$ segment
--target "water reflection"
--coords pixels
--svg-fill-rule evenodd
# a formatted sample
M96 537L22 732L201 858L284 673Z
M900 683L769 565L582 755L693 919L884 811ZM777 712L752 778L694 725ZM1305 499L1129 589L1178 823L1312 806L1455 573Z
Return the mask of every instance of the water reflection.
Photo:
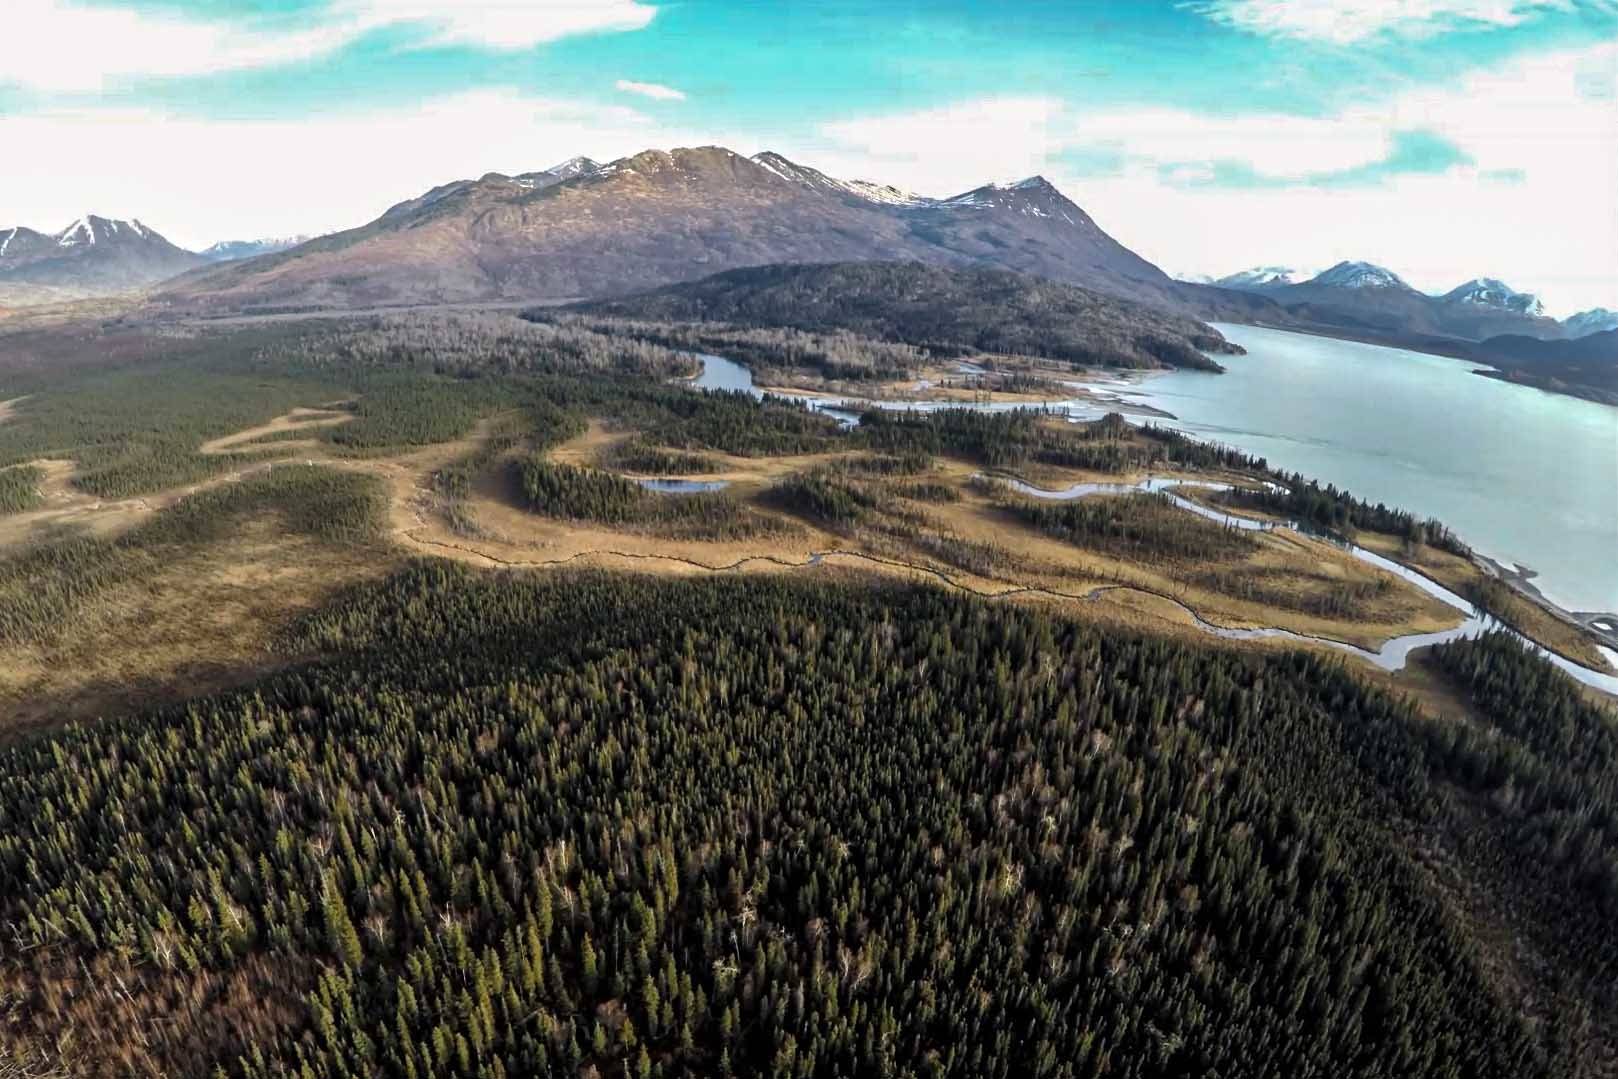
M729 486L729 480L703 480L656 478L644 478L636 481L639 485L648 490L667 494L694 494L722 490Z

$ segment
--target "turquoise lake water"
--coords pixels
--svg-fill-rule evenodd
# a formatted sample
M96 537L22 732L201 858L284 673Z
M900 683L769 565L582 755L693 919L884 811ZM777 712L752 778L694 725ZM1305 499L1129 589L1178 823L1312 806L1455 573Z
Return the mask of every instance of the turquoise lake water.
M1524 565L1539 573L1534 582L1549 599L1570 610L1618 612L1618 408L1476 376L1466 362L1396 349L1239 325L1217 325L1224 336L1249 350L1246 356L1219 357L1228 370L1223 376L1178 370L1145 378L1128 388L1128 397L1175 414L1174 427L1269 458L1272 465L1346 488L1357 495L1442 520L1475 549L1503 563Z

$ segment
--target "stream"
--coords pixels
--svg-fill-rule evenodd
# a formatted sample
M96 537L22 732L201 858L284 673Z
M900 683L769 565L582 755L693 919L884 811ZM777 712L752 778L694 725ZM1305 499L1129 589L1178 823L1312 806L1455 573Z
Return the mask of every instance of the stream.
M1413 650L1500 630L1583 684L1618 697L1618 674L1592 670L1552 652L1476 608L1474 604L1421 573L1377 553L1333 537L1326 537L1356 558L1395 575L1463 614L1463 622L1448 630L1394 637L1374 651L1333 639L1302 634L1278 627L1230 628L1209 623L1183 604L1179 604L1203 631L1224 639L1245 640L1274 638L1319 644L1359 657L1389 672L1404 669ZM1229 491L1229 484L1156 478L1148 478L1137 483L1082 483L1057 491L1045 490L1016 480L1002 480L1018 492L1037 498L1060 500L1138 492L1164 493L1180 508L1229 527L1249 531L1269 531L1280 527L1321 539L1321 533L1299 521L1269 522L1230 514L1172 493L1178 486ZM741 391L762 399L765 395L754 385L751 373L745 366L717 356L701 355L703 371L694 384L699 389ZM995 411L1032 407L1028 404L995 404L895 402L859 402L876 406L925 411L940 408L966 408ZM1077 418L1097 418L1106 410L1106 405L1086 400L1044 402L1036 406ZM848 402L810 400L809 409L830 414L846 426L858 425L858 414L847 409Z

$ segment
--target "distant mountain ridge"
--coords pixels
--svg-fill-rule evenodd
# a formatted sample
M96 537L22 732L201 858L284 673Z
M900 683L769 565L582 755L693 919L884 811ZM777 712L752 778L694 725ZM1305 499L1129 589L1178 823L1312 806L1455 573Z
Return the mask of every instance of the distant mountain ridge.
M1293 280L1291 272L1281 267L1265 267L1234 274L1219 280L1221 286L1261 295L1279 302L1302 326L1327 332L1337 330L1386 338L1447 337L1474 342L1509 333L1554 341L1565 335L1564 326L1545 316L1543 306L1535 295L1516 291L1497 278L1477 277L1438 297L1418 291L1392 270L1366 261L1343 261L1304 281Z
M289 237L225 241L218 242L202 250L200 254L210 262L232 261L285 251L315 238L309 235L297 235Z
M156 301L172 310L293 310L513 299L576 299L619 295L753 264L907 260L950 266L978 266L1014 270L1201 317L1251 318L1254 310L1284 323L1285 312L1266 300L1215 288L1183 285L1106 234L1083 210L1040 176L1008 185L988 184L949 198L932 199L866 181L843 181L769 151L748 158L720 147L646 151L604 165L579 157L538 172L453 181L394 205L368 224L253 260L208 267L168 284Z
M203 262L203 257L178 247L138 220L111 219L87 214L60 231L49 235L23 226L0 229L0 292L25 295L32 291L55 298L94 296L137 288L168 279Z
M1297 280L1300 271L1284 266L1259 266L1219 278L1210 278L1203 282L1234 289L1259 290L1272 286L1294 284Z
M1570 316L1561 322L1568 338L1575 339L1610 330L1618 329L1618 312L1603 308L1594 308Z

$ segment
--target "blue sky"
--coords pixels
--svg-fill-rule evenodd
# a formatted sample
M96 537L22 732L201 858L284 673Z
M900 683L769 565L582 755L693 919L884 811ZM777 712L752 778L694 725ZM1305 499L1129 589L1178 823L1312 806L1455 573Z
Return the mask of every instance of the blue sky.
M1177 0L1091 3L1080 0L923 1L627 0L9 0L0 70L0 144L13 151L0 179L0 220L58 229L86 210L141 219L192 246L221 238L329 230L366 221L392 202L453 177L534 169L578 153L605 159L649 146L720 143L748 153L769 147L834 172L940 194L1040 171L1051 178L1122 241L1175 272L1218 274L1259 262L1318 267L1347 256L1381 261L1433 289L1486 273L1541 291L1554 309L1618 302L1618 4L1611 0Z

